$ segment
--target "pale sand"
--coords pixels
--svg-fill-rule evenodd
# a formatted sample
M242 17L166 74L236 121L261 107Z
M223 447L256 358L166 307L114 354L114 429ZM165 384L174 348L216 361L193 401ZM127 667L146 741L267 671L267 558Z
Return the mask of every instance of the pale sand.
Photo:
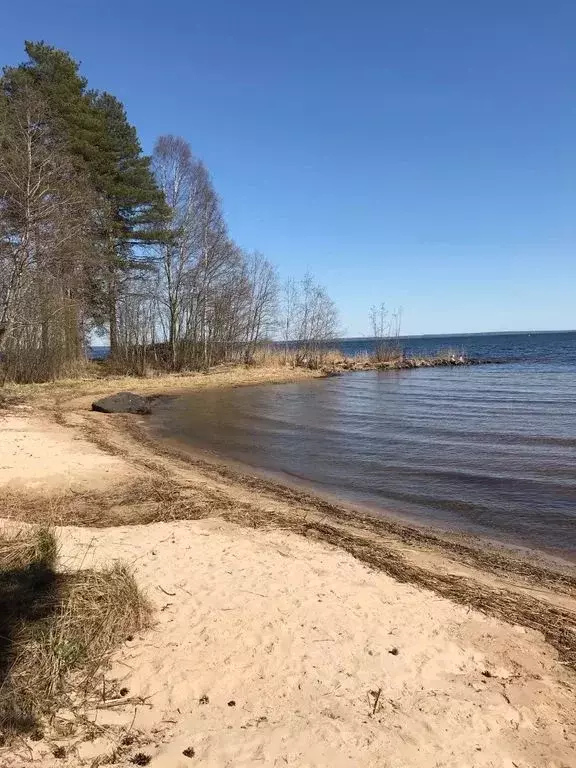
M437 767L527 768L576 766L575 676L538 632L504 622L373 570L338 548L283 530L246 528L216 518L113 528L57 528L64 568L90 567L117 559L130 563L156 608L154 628L124 644L108 676L130 689L127 697L146 697L146 704L100 709L91 716L110 729L94 742L83 742L81 733L67 745L67 759L53 759L46 741L32 742L15 753L0 751L0 766L95 766L116 747L127 730L138 737L115 765L129 766L136 751L151 755L153 768L274 766ZM73 427L54 424L46 415L17 411L0 419L0 486L52 492L76 488L101 488L146 474L135 448L122 459L102 452ZM222 485L191 466L174 473L213 492ZM252 502L271 505L271 500L252 491ZM87 424L111 424L105 417L93 416ZM193 747L195 757L184 757L183 750ZM418 559L417 549L410 548L409 559ZM422 552L422 564L433 554ZM463 580L470 575L459 565ZM376 709L374 692L381 691Z
M65 493L73 491L102 490L134 473L126 462L120 458L95 450L94 445L79 435L72 435L69 430L57 424L46 415L30 415L18 408L17 415L7 414L0 418L0 489L15 491L19 489L35 492L46 492Z
M108 677L129 688L129 696L144 696L150 705L97 711L96 722L148 733L153 742L133 749L153 756L150 765L159 768L258 766L452 766L522 766L574 766L573 693L559 683L565 673L539 634L508 625L371 570L338 549L285 532L247 530L216 519L108 529L59 528L63 563L68 567L91 567L118 559L133 563L139 583L147 590L157 609L155 628L126 643ZM115 740L79 744L72 765L88 764L95 751L111 749ZM31 745L43 765L50 765L50 755L42 744ZM181 754L189 746L195 750L195 763ZM382 689L375 714L373 692Z

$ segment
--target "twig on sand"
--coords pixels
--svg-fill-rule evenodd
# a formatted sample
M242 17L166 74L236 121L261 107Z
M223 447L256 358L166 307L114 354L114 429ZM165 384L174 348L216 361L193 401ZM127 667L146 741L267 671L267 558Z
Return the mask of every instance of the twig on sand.
M19 742L28 750L31 758L33 757L33 751L29 744L27 743L23 737L18 734L17 733L16 737Z
M378 705L380 697L382 692L382 688L379 688L377 692L375 694L375 698L373 708L372 715L375 715Z
M176 596L176 593L169 592L162 587L161 585L157 585L157 588L161 591L168 596Z
M130 698L126 698L124 697L111 700L105 702L97 705L97 709L105 709L132 704L142 706L147 706L152 707L152 704L148 700L151 696L141 697L138 696Z
M134 709L134 714L131 722L127 732L129 732L128 733L132 731L137 714L137 706L135 706Z

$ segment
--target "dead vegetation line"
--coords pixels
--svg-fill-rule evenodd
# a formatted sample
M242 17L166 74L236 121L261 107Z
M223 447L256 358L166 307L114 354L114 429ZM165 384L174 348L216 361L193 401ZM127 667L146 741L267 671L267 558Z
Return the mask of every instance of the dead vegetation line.
M53 523L101 527L194 519L216 515L228 521L255 528L275 526L322 541L345 550L369 566L385 572L396 580L429 589L444 597L507 621L541 631L566 662L576 668L576 615L569 610L509 588L504 581L502 589L487 585L476 579L427 569L408 561L401 551L403 546L410 545L446 553L457 561L506 578L515 575L572 597L576 597L576 579L568 574L556 573L526 561L489 550L482 552L473 547L440 538L394 521L355 515L320 498L192 456L171 446L159 445L133 418L119 416L101 420L88 417L82 429L84 435L104 451L127 458L135 467L149 471L148 477L103 493L66 494L40 510L37 498L19 496L9 514L10 502L0 501L0 513L20 519L41 519ZM265 495L273 502L282 502L294 511L284 511L276 504L267 509L237 500L225 492L183 479L177 474L178 462L183 470L192 466L204 477L226 484L243 486Z
M512 624L518 624L542 632L549 643L555 648L566 663L576 669L576 617L573 612L554 606L547 602L504 589L498 590L456 575L435 573L406 562L394 552L373 546L365 539L336 529L332 526L314 524L313 531L320 539L346 550L363 562L387 573L398 581L418 585L466 606L476 609Z
M380 536L390 536L403 545L412 544L429 548L455 556L461 562L505 575L515 574L521 577L537 580L543 585L552 587L576 598L576 576L542 567L510 552L502 553L488 546L481 549L387 518L379 518L359 511L351 512L320 497L259 477L243 473L226 465L201 459L175 447L159 443L136 421L130 417L123 417L114 424L140 446L144 446L156 456L164 456L200 470L204 474L214 479L242 486L268 495L273 499L279 499L322 514L356 529L367 531Z
M572 612L531 596L505 588L497 589L470 578L434 572L409 563L398 548L398 544L412 544L451 553L458 561L508 577L512 574L531 580L572 597L576 596L576 578L568 574L557 573L526 561L490 550L483 552L469 546L441 538L393 521L361 516L357 518L348 511L320 498L192 456L172 446L160 445L132 417L121 417L114 420L114 428L118 428L141 448L146 448L156 456L177 460L217 480L239 484L299 506L300 513L288 516L276 510L268 510L265 514L256 507L231 500L223 494L213 494L205 508L232 522L255 527L276 525L300 534L311 536L347 551L360 560L402 582L418 585L459 603L507 621L541 631L550 643L572 667L576 668L576 615ZM169 504L170 514L157 510L166 519L190 518L190 511L198 512L198 504L180 500L179 511ZM98 439L123 455L123 450L101 432ZM180 483L174 476L169 484L173 494ZM386 539L397 546L386 546Z

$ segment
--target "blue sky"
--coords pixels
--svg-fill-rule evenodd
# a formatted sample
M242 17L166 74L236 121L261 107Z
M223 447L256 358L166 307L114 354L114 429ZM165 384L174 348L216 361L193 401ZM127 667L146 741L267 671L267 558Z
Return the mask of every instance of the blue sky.
M12 6L0 30L2 63L16 63L23 59L23 39L43 39L74 54L93 87L111 91L123 101L147 152L162 132L184 136L209 167L222 198L232 236L245 248L262 250L286 276L314 272L340 306L343 330L350 336L368 333L368 306L381 301L403 307L403 333L427 333L576 328L576 44L576 3L572 0L394 0L291 0L163 0L76 2L33 0Z

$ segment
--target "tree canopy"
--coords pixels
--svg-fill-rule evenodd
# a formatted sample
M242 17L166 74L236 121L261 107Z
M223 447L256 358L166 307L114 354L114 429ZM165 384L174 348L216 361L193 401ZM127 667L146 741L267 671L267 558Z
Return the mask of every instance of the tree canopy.
M129 121L124 105L113 94L91 88L72 55L44 42L25 42L26 61L3 69L0 79L0 355L3 375L22 380L39 380L71 373L83 360L88 337L98 327L108 334L113 360L125 370L142 371L149 362L173 369L204 368L235 355L248 361L261 341L278 333L279 315L278 273L260 253L247 253L231 239L210 173L183 138L167 135L159 137L152 158L143 153L136 129ZM299 319L290 319L300 336L328 338L335 328L335 310L326 295L309 277L300 284Z

